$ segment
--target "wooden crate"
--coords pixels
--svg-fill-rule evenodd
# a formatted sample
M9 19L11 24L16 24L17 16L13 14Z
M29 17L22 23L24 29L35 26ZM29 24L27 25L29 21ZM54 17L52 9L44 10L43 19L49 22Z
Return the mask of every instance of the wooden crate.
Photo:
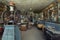
M25 25L21 25L20 30L22 31L26 31L27 30L27 26Z

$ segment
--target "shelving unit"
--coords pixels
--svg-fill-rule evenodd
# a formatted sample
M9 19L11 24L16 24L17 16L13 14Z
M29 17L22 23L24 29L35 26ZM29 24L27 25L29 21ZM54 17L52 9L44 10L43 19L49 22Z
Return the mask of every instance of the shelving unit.
M55 21L56 23L57 19L57 13L58 15L57 11L57 7L55 2L52 3L43 10L44 15L44 19L47 21Z

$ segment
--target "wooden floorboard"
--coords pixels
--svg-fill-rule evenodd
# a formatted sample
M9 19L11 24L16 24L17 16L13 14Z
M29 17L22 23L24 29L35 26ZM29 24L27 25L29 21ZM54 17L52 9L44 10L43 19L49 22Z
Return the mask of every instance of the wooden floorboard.
M22 31L22 40L45 40L45 37L42 31L39 30L35 27L31 27L33 28L26 30L28 31Z

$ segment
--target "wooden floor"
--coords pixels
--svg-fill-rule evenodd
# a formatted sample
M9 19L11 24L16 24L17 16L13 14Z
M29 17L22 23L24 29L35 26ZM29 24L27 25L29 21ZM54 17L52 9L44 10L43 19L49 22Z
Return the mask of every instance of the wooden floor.
M26 30L28 31L22 31L22 40L45 40L45 37L42 31L39 30L35 27L31 27L33 28Z
M26 30L28 31L24 31L20 32L22 33L21 37L22 35L22 40L45 40L45 37L42 31L39 30L35 27L31 27L33 28Z

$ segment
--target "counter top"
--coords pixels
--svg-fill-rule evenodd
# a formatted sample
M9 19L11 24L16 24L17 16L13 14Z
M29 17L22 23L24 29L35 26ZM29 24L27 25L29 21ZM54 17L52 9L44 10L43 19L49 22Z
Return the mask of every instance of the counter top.
M50 28L46 28L47 30L52 32L54 34L60 34L60 31L58 31L54 29Z

